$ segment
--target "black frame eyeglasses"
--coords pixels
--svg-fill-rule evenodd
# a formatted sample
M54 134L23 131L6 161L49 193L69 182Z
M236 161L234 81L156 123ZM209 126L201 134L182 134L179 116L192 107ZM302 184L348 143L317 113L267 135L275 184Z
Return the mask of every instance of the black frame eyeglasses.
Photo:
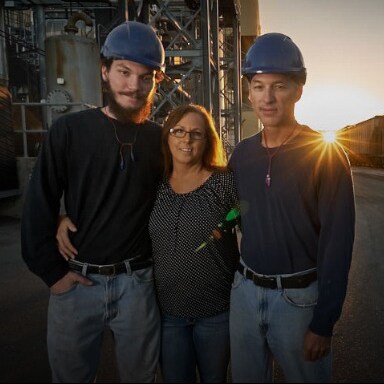
M187 135L185 134L189 134L191 139L194 140L202 140L206 138L206 134L204 132L198 131L187 131L181 128L177 127L173 128L171 128L169 129L169 133L173 136L177 138L183 138Z

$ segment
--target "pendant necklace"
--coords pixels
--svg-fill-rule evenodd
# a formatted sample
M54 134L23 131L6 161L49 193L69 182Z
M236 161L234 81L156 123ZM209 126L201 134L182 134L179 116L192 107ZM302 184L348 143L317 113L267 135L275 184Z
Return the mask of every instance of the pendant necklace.
M114 133L115 137L116 140L119 145L120 163L120 170L124 170L126 165L126 162L124 156L124 147L128 147L130 151L130 158L131 162L135 162L135 158L134 156L133 149L134 145L136 142L138 131L138 127L136 127L133 140L132 142L124 142L119 139L117 132L117 128L114 122L114 119L110 117L109 113L107 110L107 106L105 109L105 113L108 119L111 123L114 129Z
M281 148L293 135L298 125L298 123L296 123L294 127L288 135L278 147L274 152L270 152L270 148L268 146L267 139L267 135L265 129L263 129L263 133L265 144L265 148L267 153L268 159L268 166L267 173L265 178L266 186L269 188L271 184L271 169L272 161L273 157L277 155Z

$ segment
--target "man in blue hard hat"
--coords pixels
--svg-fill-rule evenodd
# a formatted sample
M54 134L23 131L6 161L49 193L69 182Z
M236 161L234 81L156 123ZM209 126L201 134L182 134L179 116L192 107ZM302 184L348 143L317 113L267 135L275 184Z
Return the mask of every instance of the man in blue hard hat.
M101 350L104 330L109 327L113 334L119 375L122 382L154 382L156 373L160 341L160 320L153 280L151 245L148 230L148 222L162 170L160 142L161 132L159 125L148 120L156 85L162 78L164 67L164 49L154 29L142 23L127 21L109 32L101 51L102 60L101 73L108 99L106 107L87 110L63 116L53 123L45 139L29 184L22 220L22 255L30 270L41 278L50 289L47 338L48 352L53 382L95 382ZM71 235L71 240L78 253L75 261L66 261L58 252L56 240L57 221L62 195L66 213L78 227Z
M241 260L232 285L230 315L232 382L273 382L273 359L282 369L286 382L331 382L331 342L334 326L340 315L346 292L354 238L355 212L353 186L349 161L339 144L324 144L320 133L296 121L295 104L300 100L306 79L306 70L301 52L289 37L280 33L268 33L258 37L246 54L242 72L248 81L250 102L255 113L263 125L262 131L238 144L229 161L234 173L242 208Z

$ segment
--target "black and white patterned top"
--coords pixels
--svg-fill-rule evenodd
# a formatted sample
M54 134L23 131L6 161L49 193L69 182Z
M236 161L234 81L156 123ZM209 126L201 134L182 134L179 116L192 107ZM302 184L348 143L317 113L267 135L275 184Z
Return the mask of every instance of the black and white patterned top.
M155 205L150 218L149 229L153 247L155 279L159 302L162 313L184 318L203 318L213 316L221 312L228 310L231 285L239 256L236 235L233 231L229 231L219 240L211 241L201 250L195 251L211 234L213 229L220 223L224 221L227 214L237 203L237 193L232 172L215 172L201 186L192 192L182 194L174 193L167 179L163 181L159 188Z

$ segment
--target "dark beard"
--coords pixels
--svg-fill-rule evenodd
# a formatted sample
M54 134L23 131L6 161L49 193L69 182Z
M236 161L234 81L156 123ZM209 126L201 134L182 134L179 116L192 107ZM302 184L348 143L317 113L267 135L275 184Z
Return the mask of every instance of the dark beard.
M132 109L127 109L122 107L118 104L113 96L112 92L110 91L109 84L104 83L104 89L108 99L108 106L109 110L113 113L117 120L121 122L132 122L138 124L144 123L148 118L151 112L153 100L156 91L155 87L147 97L143 106L136 110Z

